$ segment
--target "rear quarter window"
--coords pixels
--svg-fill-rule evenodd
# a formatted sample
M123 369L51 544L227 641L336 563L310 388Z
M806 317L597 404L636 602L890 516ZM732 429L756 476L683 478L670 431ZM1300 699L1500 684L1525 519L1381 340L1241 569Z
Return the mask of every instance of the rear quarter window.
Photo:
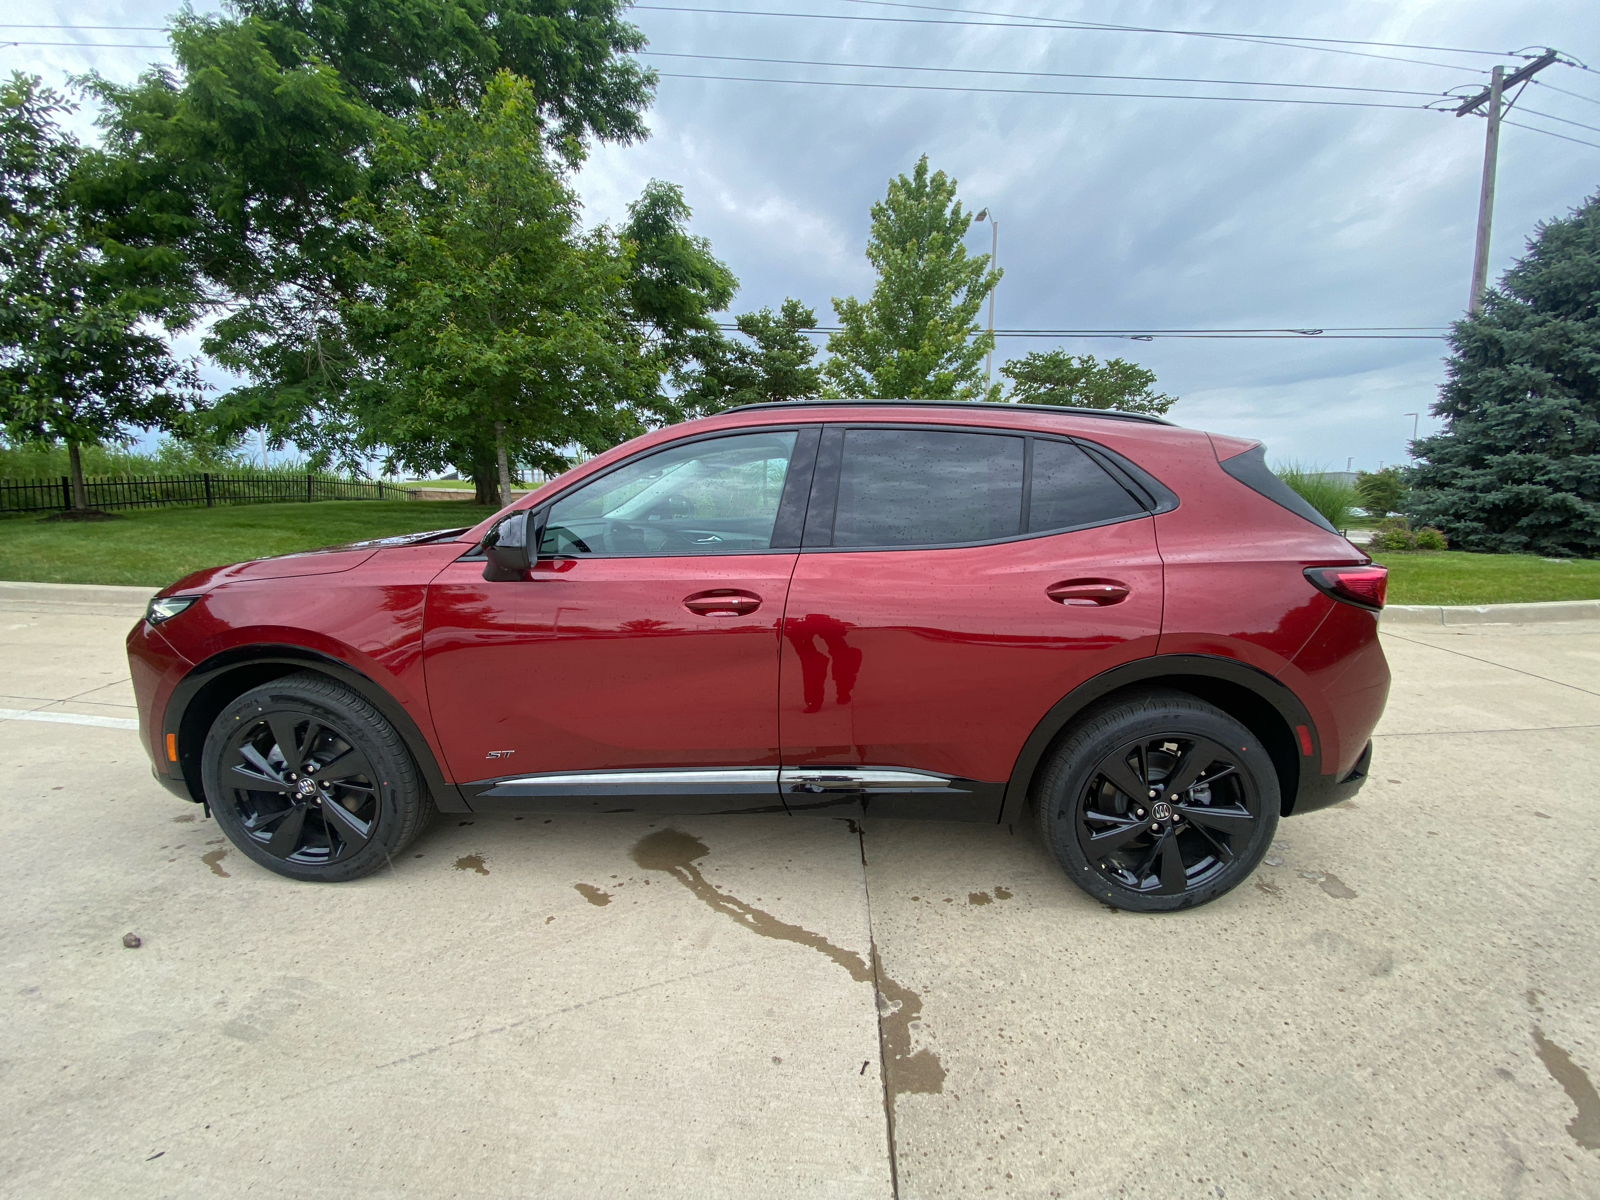
M1223 470L1237 481L1296 515L1329 532L1337 534L1338 530L1302 497L1274 474L1265 462L1266 447L1259 446L1219 463Z

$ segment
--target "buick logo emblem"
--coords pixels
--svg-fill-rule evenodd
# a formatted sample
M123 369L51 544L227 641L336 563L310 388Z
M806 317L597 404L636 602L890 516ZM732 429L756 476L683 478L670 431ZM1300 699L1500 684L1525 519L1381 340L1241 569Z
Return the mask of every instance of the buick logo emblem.
M1172 806L1167 801L1158 801L1153 806L1153 818L1158 821L1165 821L1171 819L1173 812Z
M310 796L316 793L317 789L317 784L312 778L302 778L298 784L297 791L302 796Z

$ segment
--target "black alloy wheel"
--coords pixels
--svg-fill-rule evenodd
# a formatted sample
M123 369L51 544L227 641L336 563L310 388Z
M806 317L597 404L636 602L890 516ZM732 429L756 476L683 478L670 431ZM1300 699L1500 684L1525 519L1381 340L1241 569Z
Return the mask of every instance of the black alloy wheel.
M281 874L302 880L337 881L353 879L381 865L415 836L433 809L409 754L394 729L366 700L326 677L305 672L254 689L229 705L214 723L203 753L203 777L212 812L231 841L253 860Z
M1232 889L1252 871L1273 838L1281 802L1276 774L1264 747L1244 726L1219 710L1181 693L1154 693L1127 699L1096 711L1068 737L1040 788L1041 820L1045 835L1071 877L1093 896L1115 906L1140 911L1162 911L1202 904Z

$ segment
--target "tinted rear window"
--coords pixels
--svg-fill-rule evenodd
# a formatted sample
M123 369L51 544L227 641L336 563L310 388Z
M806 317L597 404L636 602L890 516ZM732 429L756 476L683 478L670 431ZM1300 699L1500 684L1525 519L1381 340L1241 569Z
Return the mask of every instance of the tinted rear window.
M837 547L933 546L985 541L1017 535L1021 531L1024 439L1018 436L897 429L850 429L845 432L832 544Z
M1036 439L1033 443L1033 463L1027 531L1034 533L1073 528L1140 515L1145 511L1123 487L1114 480L1082 450L1070 443Z

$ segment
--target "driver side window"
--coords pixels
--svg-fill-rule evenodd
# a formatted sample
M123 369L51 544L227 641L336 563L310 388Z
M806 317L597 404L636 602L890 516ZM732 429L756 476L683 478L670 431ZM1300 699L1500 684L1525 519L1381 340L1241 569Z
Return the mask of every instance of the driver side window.
M769 549L797 433L791 430L710 438L648 454L580 487L554 504L538 549L541 555L615 557L744 553Z

